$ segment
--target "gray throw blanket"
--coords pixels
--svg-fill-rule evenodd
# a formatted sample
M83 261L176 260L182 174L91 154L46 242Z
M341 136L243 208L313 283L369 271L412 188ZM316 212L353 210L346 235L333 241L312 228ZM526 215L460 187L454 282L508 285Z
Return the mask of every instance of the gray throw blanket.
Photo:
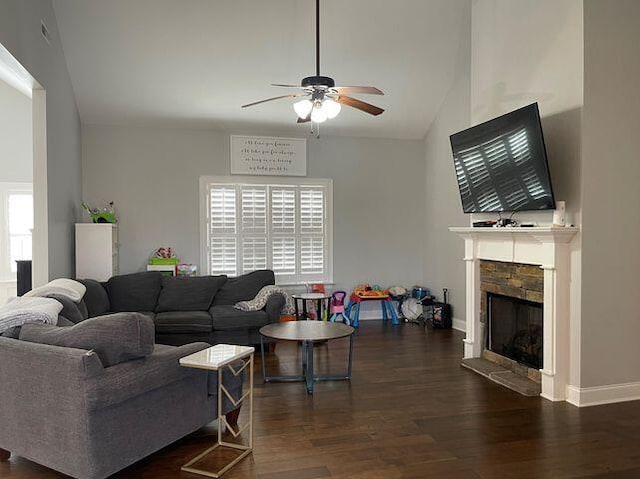
M286 301L282 311L283 314L293 314L295 310L294 307L293 300L290 294L281 287L273 285L268 285L261 289L253 300L237 302L234 306L235 308L244 311L258 311L264 308L269 298L272 294L279 293L283 295Z

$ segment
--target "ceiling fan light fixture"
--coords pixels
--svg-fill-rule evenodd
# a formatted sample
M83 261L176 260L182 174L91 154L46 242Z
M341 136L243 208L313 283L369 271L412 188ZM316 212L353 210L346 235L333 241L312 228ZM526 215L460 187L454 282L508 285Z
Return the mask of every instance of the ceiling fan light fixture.
M323 111L325 112L328 119L332 119L336 117L340 113L341 109L341 104L332 99L327 97L323 102Z
M293 107L295 111L299 118L304 119L308 117L310 113L313 108L313 103L308 99L304 99L294 103Z
M313 123L322 123L327 120L328 116L325 110L324 110L322 102L316 102L313 107L310 118Z

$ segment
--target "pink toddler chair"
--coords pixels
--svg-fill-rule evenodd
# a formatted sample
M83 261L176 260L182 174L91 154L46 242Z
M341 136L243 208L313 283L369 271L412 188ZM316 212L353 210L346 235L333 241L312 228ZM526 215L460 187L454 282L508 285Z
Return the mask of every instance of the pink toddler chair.
M344 291L335 291L331 296L330 305L330 309L331 315L330 322L337 322L339 317L342 317L342 322L350 326L350 321L345 311L345 299L348 294Z

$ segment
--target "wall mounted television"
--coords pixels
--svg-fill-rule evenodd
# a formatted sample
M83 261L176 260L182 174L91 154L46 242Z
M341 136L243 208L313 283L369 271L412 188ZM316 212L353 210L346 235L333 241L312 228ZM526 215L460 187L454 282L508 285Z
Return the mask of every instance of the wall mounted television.
M463 211L469 213L508 212L555 209L555 205L540 117L537 102L450 136L456 176L461 196Z

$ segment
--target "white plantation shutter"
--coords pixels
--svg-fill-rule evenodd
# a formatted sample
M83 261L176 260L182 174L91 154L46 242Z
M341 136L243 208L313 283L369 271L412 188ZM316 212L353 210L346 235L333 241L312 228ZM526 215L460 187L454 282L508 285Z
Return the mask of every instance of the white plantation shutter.
M292 187L281 187L271 187L271 229L273 234L295 235L296 223L296 189Z
M302 237L300 241L300 260L301 264L300 269L301 274L322 274L324 271L324 258L325 254L324 249L324 241L322 237Z
M272 267L275 274L280 275L295 275L296 269L296 242L295 237L272 237Z
M213 185L210 190L210 243L209 247L210 265L211 274L224 274L234 276L238 273L237 264L237 204L236 200L237 190L236 186L218 185Z
M267 238L266 237L243 238L242 243L242 271L246 273L247 272L254 271L260 269L265 269L268 267L267 260Z
M221 234L227 233L236 234L236 188L233 186L229 187L225 186L215 186L211 188L211 229L212 233Z
M260 234L265 235L267 232L267 188L264 186L242 186L241 192L241 221L243 234Z
M236 238L232 237L214 237L211 241L210 257L211 259L211 274L224 274L234 276L237 274L237 255Z
M300 273L303 275L322 275L324 271L324 260L325 254L324 241L325 205L325 192L324 188L315 186L300 186Z
M318 234L322 235L324 227L324 189L317 187L300 187L300 234Z
M209 239L207 252L209 272L213 274L224 274L235 276L259 269L273 269L280 284L331 280L330 254L331 248L330 225L327 208L331 185L330 180L294 180L282 179L283 184L268 184L257 178L245 183L238 182L236 178L219 178L206 184L208 204L208 223Z

